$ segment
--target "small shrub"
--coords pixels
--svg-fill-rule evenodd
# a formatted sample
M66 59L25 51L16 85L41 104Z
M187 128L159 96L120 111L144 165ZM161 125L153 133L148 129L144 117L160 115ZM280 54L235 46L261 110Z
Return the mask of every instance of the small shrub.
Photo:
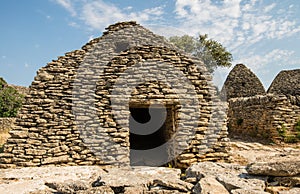
M16 116L19 109L21 108L24 97L21 93L20 95L17 90L12 87L8 86L5 81L1 78L0 79L0 117L14 117Z
M300 119L294 126L294 128L296 132L296 137L299 141L300 139Z
M278 131L279 136L284 138L286 136L286 132L287 130L285 126L284 125L283 123L281 127L282 128L277 128L277 133Z
M295 125L295 130L298 132L300 132L300 121L298 121Z
M294 143L298 142L298 140L295 135L286 135L284 138L284 142L287 143Z
M270 134L266 132L264 132L263 131L262 136L264 139L269 139L270 138Z

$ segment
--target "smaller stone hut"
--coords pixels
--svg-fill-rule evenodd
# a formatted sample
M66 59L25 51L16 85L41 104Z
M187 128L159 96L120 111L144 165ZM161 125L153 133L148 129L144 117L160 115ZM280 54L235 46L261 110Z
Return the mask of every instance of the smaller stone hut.
M275 78L271 84L267 92L273 94L284 95L290 98L291 102L300 106L300 69L297 69L293 70L285 70L280 72Z
M242 97L248 97L258 95L263 95L265 94L265 90L262 84L256 75L248 68L243 64L237 64L231 71L228 76L221 91L222 97L224 99L228 99Z
M224 85L223 90L226 88L229 105L228 114L228 129L230 136L237 136L241 138L267 141L282 142L293 142L300 141L300 131L296 125L300 120L300 101L299 96L300 70L283 71L279 73L272 83L266 95L261 83L255 75L247 68L243 65L237 65L230 73ZM243 86L245 82L249 83L246 89ZM245 72L250 76L246 77Z

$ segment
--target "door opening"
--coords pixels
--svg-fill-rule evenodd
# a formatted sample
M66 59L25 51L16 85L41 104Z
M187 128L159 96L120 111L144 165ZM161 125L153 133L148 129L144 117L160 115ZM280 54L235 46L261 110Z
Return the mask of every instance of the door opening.
M131 153L130 154L130 164L133 166L139 165L156 166L157 162L162 159L168 157L168 150L162 146L164 144L171 138L175 130L175 121L174 114L171 107L156 108L142 107L130 107L130 114L131 116L129 121L130 135L129 137ZM150 150L158 147L161 146L163 147L154 155L152 154L143 154L148 152L145 150Z

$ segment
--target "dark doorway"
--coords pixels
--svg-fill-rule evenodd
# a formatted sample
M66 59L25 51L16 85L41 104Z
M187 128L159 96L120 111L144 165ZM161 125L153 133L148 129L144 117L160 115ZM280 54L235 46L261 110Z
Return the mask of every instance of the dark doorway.
M130 149L137 151L135 154L130 153L130 159L131 165L143 165L154 166L150 164L155 164L155 160L159 160L163 157L168 157L167 149L160 149L159 153L155 154L156 156L150 155L144 155L142 151L150 150L158 147L166 143L171 137L173 133L174 129L174 119L171 108L150 108L152 109L141 107L131 107L130 110L131 116L129 122L130 134L129 138L130 144ZM136 153L142 153L137 155Z
M157 129L153 129L153 134L151 129L149 132L148 132L144 130L149 130L149 129L140 125L140 127L142 127L135 130L140 130L140 133L133 133L132 130L132 124L133 120L130 120L130 141L131 149L140 150L145 150L154 148L159 146L166 142L167 140L165 137L166 128L166 124L165 121L161 127ZM136 122L143 124L149 123L151 119L148 108L130 108L131 115ZM154 114L163 114L162 111L164 110L156 109Z

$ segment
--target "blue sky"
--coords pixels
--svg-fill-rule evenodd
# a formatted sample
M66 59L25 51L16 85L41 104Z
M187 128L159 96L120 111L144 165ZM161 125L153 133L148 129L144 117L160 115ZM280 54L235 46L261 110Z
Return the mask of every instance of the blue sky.
M300 67L300 1L296 0L172 0L163 1L159 0L146 1L136 0L29 0L24 1L16 0L2 0L0 8L0 22L1 26L0 35L0 75L11 84L29 86L33 80L37 70L64 53L80 48L92 38L99 37L108 25L120 21L135 20L156 33L161 35L168 36L188 34L194 36L207 33L209 37L222 43L233 55L233 64L244 63L261 79L266 89L279 71L286 69L295 69ZM226 77L230 69L218 69L215 73L215 82L220 86Z

